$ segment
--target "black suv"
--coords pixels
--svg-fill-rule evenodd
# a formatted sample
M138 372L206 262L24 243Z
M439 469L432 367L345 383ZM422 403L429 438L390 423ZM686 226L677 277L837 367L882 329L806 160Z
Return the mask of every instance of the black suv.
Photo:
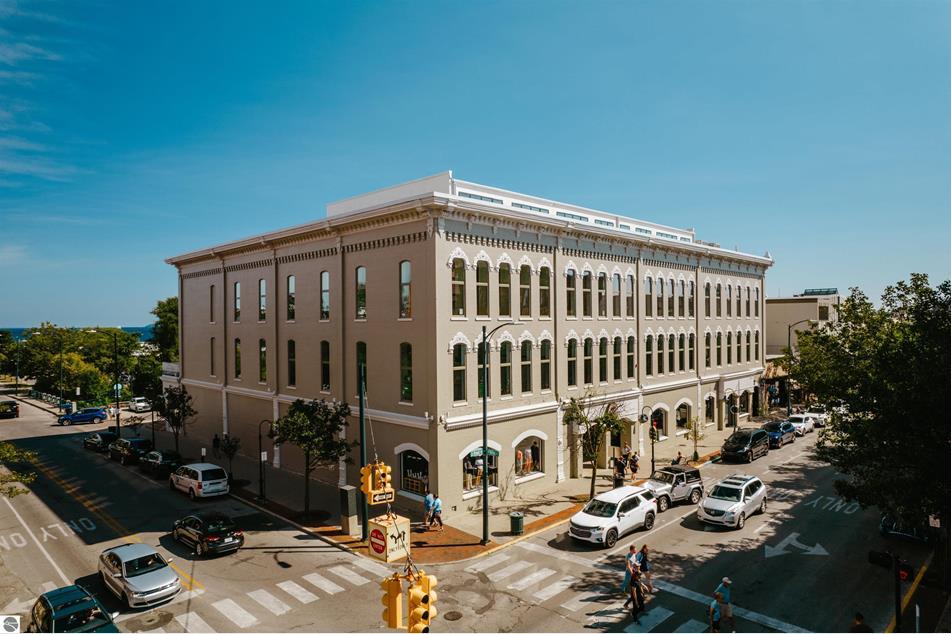
M112 432L97 432L86 435L83 440L83 444L84 448L89 449L103 453L107 452L110 444L117 439L117 435Z
M769 451L769 433L763 429L738 429L725 441L721 449L721 460L736 459L751 462L758 457L767 455Z
M144 455L152 449L151 441L143 438L119 438L109 445L109 457L114 460L118 460L123 465L136 462Z
M12 400L0 401L0 418L19 418L19 407L17 402Z
M182 464L182 457L177 452L165 450L156 450L148 453L140 457L139 462L139 468L143 471L162 477L166 477Z

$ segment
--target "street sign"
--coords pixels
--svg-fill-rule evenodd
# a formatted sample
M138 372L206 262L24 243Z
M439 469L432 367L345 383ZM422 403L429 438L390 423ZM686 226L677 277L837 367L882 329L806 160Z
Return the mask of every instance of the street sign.
M470 451L469 457L473 458L482 457L482 447L479 447L471 452ZM488 456L499 456L499 451L489 447L487 452Z
M386 548L386 538L384 534L381 530L374 528L369 535L369 542L374 552L378 554L383 554Z
M80 396L81 392L80 393L80 388L78 385L75 392L76 396Z
M206 448L202 447L201 450L201 454L202 458L205 458L206 456Z
M114 391L119 392L122 388L123 387L122 384L118 383L113 386Z
M262 451L260 455L260 459L262 463L266 463L268 458L267 457L267 451Z
M372 495L370 503L375 504L393 502L395 498L395 492L392 490L376 493Z

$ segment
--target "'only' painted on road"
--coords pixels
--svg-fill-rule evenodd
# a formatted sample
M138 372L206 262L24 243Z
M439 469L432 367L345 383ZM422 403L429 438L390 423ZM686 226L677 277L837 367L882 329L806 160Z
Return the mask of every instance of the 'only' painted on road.
M57 540L61 537L68 537L76 534L95 531L97 527L93 521L86 517L38 527L38 533L44 543L53 540ZM8 551L14 548L22 548L27 546L27 540L20 532L11 532L6 534L0 534L0 549Z

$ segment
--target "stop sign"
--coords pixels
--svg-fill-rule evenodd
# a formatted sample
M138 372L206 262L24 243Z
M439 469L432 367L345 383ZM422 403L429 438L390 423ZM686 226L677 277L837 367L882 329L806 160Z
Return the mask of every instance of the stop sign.
M378 529L373 529L369 536L369 542L371 547L376 553L381 554L384 552L386 544L386 538L382 531Z

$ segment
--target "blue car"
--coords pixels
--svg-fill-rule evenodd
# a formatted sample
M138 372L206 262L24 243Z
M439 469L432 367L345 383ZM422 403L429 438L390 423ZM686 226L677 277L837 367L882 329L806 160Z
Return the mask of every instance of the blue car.
M791 443L795 441L796 435L795 427L788 421L772 421L764 424L761 428L768 432L770 447L774 447L778 448L787 443Z
M112 619L117 615L107 612L101 603L82 586L73 585L47 592L40 596L32 608L26 632L119 632Z
M61 425L69 425L81 423L99 423L107 419L107 415L105 409L100 407L94 407L90 408L84 408L76 412L66 414L58 418L57 422Z

